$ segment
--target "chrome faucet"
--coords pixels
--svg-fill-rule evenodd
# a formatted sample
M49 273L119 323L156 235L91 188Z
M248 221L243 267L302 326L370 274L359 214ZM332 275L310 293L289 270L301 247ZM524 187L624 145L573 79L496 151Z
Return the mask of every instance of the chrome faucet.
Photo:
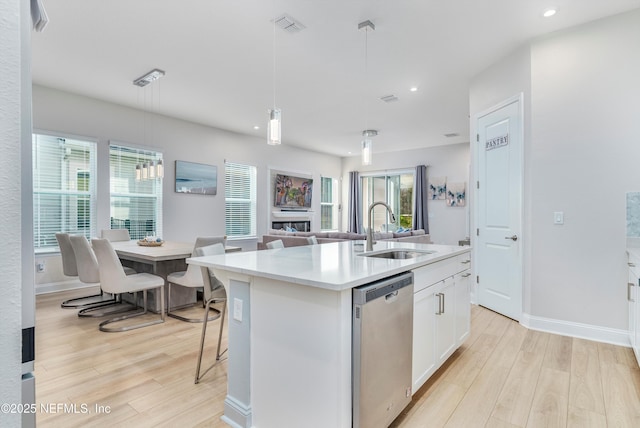
M372 225L373 221L372 217L373 213L373 208L377 205L382 205L386 207L390 215L392 223L395 223L396 219L394 214L392 210L389 205L382 201L378 201L371 204L368 209L368 224L369 226L367 232L366 251L372 251L375 243L373 236L373 227Z

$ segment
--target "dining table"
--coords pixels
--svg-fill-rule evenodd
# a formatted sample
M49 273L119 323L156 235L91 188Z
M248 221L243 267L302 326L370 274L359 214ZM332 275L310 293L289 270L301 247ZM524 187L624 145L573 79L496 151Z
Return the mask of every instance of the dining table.
M192 242L164 241L155 245L135 240L128 241L117 241L111 243L123 266L131 267L140 273L151 273L162 277L165 281L165 308L167 308L168 288L166 280L168 275L174 272L184 271L188 268L185 260L190 257L195 246ZM171 297L172 309L180 308L193 304L197 297L197 290L190 287L175 286L171 288ZM148 309L153 312L158 312L160 306L159 295L152 290L148 291ZM225 252L231 252L242 251L241 247L225 246ZM142 304L142 296L138 296L138 303ZM133 301L124 295L123 300Z

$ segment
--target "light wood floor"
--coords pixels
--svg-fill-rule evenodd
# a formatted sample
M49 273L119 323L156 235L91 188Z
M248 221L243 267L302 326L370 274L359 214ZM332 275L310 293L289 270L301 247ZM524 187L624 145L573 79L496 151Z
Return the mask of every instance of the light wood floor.
M412 402L391 426L404 428L423 427L640 427L640 372L630 349L527 330L515 322L475 305L472 310L471 335L465 343L414 397ZM37 413L38 427L210 427L227 426L220 421L226 389L226 362L219 364L197 386L193 382L201 325L186 323L170 318L163 324L123 333L102 333L97 330L98 319L79 319L74 310L61 309L58 304L68 297L88 293L83 291L38 296L36 316L36 396L38 406L46 404L59 409L59 413ZM205 351L210 360L215 351L215 337L219 320L209 324L211 334ZM77 413L65 412L58 404L76 405ZM96 406L109 407L110 413L96 413Z

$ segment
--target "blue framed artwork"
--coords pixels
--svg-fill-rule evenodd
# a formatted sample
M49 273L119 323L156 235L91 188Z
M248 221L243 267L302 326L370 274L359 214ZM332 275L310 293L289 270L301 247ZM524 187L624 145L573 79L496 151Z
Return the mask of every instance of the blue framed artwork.
M175 168L175 191L178 193L183 193L209 195L217 195L217 166L183 161L176 161Z

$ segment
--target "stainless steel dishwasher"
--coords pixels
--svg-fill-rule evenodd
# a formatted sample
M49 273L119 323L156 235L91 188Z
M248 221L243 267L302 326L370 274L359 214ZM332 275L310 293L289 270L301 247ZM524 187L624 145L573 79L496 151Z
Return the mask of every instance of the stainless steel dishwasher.
M387 427L411 400L412 371L413 305L413 272L408 272L353 289L352 384L353 427L360 428Z

